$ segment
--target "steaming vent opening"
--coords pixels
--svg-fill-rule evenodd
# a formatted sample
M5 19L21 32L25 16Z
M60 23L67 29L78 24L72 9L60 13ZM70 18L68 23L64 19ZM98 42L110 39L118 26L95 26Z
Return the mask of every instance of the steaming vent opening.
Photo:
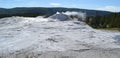
M55 12L57 13L53 15L49 17L49 18L60 21L66 21L70 20L81 21L85 21L86 17L86 13L80 12L76 12L72 11L74 12L66 11L68 12Z

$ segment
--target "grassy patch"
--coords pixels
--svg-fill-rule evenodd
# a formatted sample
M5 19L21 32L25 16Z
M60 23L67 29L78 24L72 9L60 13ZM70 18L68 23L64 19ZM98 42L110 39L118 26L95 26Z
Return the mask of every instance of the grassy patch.
M120 31L120 28L96 28L100 30L105 30L116 31Z

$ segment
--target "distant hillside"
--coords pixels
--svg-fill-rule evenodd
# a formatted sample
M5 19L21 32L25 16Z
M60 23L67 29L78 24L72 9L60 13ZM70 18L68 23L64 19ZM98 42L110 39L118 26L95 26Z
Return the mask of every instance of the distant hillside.
M88 17L86 22L91 26L95 28L119 28L120 31L120 13L114 13L107 15L103 16L99 16L99 15L92 17Z
M20 8L16 8L8 9L0 8L0 17L14 16L31 16L44 15L51 15L57 12L57 11L61 12L70 11L77 11L86 12L87 16L95 16L97 12L97 15L103 16L104 15L110 14L112 12L105 11L91 10L84 9L70 8L63 8L61 7L51 8L37 7L18 7Z

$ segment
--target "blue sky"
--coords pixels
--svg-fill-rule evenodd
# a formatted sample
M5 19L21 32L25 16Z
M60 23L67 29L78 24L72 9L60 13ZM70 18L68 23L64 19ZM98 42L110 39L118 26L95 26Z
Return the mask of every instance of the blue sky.
M22 7L61 7L76 8L88 9L103 10L116 12L119 12L120 10L120 0L0 0L0 8L7 8Z

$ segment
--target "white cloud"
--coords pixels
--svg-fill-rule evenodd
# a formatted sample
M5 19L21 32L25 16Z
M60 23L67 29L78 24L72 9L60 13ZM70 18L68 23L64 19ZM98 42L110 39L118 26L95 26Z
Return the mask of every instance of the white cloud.
M115 12L120 12L120 7L114 6L104 6L106 7L97 8L97 10L102 10Z
M50 3L50 5L55 6L60 6L62 4L58 3Z

